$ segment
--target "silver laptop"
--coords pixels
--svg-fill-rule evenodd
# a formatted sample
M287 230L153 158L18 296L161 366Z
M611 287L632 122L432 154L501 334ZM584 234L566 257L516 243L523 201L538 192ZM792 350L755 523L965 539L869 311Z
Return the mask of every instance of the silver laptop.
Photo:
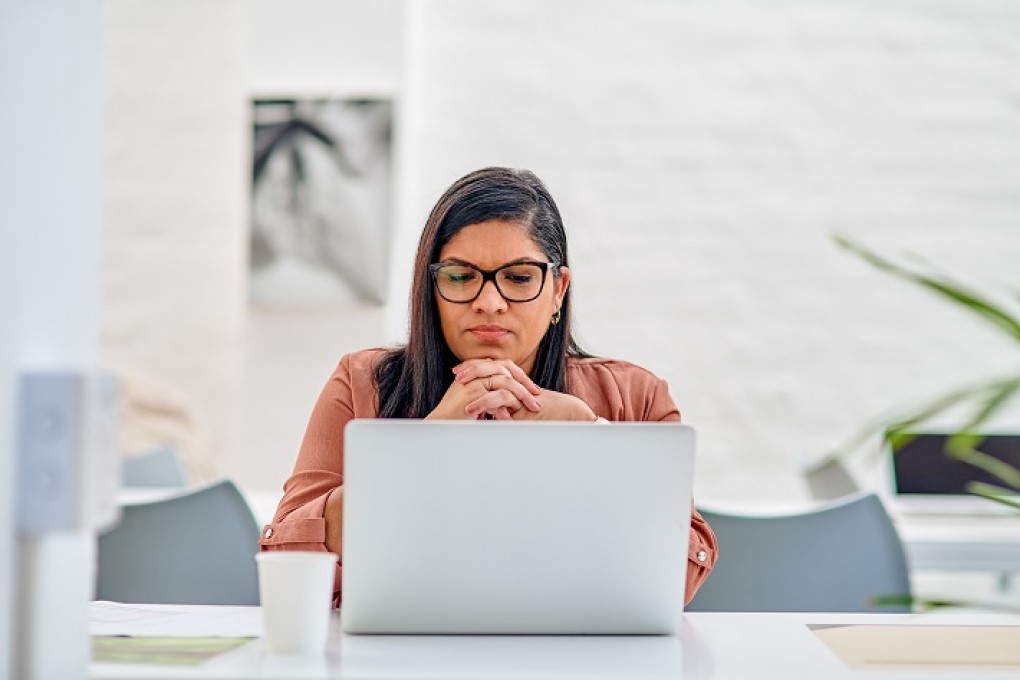
M462 634L674 634L682 616L690 519L695 434L691 428L675 423L615 423L611 424L362 420L350 422L345 434L342 628L349 633Z

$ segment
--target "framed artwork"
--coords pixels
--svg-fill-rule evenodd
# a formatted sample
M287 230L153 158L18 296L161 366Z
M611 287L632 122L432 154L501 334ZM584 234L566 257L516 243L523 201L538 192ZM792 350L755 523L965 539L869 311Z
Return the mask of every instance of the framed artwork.
M358 303L383 304L387 297L392 169L392 101L387 99L349 98L260 98L252 101L253 138L249 288L252 307L290 310L326 308Z

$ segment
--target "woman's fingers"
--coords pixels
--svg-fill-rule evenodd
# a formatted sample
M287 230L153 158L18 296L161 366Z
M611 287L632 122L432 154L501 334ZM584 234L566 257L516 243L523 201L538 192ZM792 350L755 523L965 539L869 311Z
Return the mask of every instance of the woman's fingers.
M486 416L512 419L515 414L521 411L538 413L544 407L535 396L542 393L518 366L509 361L503 360L479 359L464 362L454 368L455 378L440 402L427 417L433 419L454 419ZM509 394L495 399L477 402L482 397L500 390ZM466 407L475 404L473 412ZM496 413L501 406L504 411Z
M473 359L460 364L453 369L457 381L463 384L482 378L502 375L511 378L524 386L527 391L536 396L540 394L541 390L531 379L524 370L511 361L507 360L483 359Z
M537 398L520 383L512 378L501 375L497 375L477 380L489 391L506 390L512 393L521 404L529 410L538 412L542 407L541 404Z
M513 377L511 371L507 364L513 365L512 362L505 362L497 360L470 360L459 365L453 369L456 381L464 384L480 378L489 377L496 375L504 375L508 377Z
M525 387L533 395L537 396L541 393L541 389L534 383L524 370L512 362L507 362L512 377Z
M526 407L513 392L503 389L487 391L482 395L465 406L465 414L476 417L487 413L498 419L512 419L512 413Z

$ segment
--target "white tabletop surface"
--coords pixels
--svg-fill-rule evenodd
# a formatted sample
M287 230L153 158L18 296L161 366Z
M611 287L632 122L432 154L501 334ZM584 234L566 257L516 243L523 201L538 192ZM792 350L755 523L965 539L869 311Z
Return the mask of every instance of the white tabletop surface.
M833 624L1020 625L1020 614L957 611L898 615L864 614L688 613L677 637L377 636L351 636L340 633L339 614L334 611L328 651L313 658L274 657L266 654L260 638L193 669L92 663L90 678L308 678L461 680L558 679L649 680L653 679L732 680L754 678L839 680L846 677L879 680L934 677L939 680L1020 677L1020 668L992 670L972 667L941 670L851 670L808 628L808 624ZM251 617L261 616L257 607L248 610Z
M915 570L1020 572L1020 513L995 515L909 514L894 514L896 527L904 544L911 568Z

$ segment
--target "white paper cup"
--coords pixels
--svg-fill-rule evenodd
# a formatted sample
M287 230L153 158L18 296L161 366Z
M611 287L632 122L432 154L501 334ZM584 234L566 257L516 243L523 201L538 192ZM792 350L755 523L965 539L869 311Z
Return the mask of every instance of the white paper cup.
M328 633L337 555L328 552L273 551L256 553L259 582L260 602L263 616L265 644L269 654L304 655L321 654L325 649Z

